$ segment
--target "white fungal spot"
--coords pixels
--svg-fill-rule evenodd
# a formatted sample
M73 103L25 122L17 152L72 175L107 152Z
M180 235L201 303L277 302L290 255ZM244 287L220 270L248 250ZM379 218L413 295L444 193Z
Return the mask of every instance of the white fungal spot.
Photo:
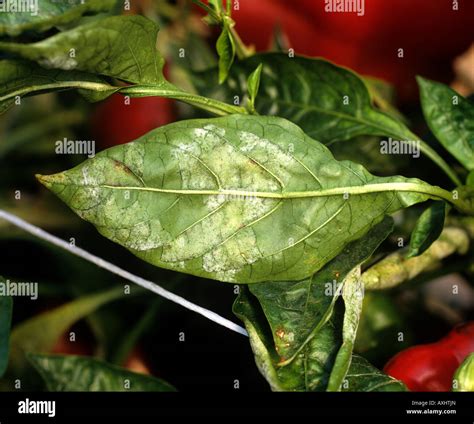
M210 210L208 211L212 211L216 209L225 202L226 198L224 194L218 194L220 195L215 195L209 196L205 199L206 207Z
M72 70L76 68L78 64L76 60L68 55L60 55L49 58L45 58L38 61L40 65L46 68L50 69L50 68L66 70Z
M204 126L204 129L214 133L221 137L224 137L226 133L226 131L224 128L215 126L216 125L210 124L208 124Z

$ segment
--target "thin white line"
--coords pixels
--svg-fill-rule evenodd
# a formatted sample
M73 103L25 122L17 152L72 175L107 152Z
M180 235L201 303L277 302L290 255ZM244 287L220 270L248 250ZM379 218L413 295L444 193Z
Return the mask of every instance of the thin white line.
M190 310L195 312L220 325L245 336L248 336L247 331L242 327L214 312L193 303L182 297L171 292L152 282L135 275L90 253L59 238L5 211L0 210L0 217L27 232L65 250L117 275L138 285Z

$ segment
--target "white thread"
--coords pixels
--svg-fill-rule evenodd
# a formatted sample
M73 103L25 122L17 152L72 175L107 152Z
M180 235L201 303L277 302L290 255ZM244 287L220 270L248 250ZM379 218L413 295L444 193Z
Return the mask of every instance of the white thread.
M83 249L76 246L72 246L67 242L25 221L20 218L0 209L0 217L14 225L33 235L65 250L117 275L138 285L190 310L195 312L220 325L245 336L248 336L247 331L242 327L214 312L193 303L182 297L171 292L152 282L135 275L88 252Z

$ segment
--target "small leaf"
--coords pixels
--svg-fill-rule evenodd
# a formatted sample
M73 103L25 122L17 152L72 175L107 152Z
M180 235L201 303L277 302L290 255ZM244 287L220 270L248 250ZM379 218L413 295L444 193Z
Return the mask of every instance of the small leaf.
M235 115L218 119L182 121L156 129L135 142L105 150L71 170L49 176L38 176L39 180L72 208L79 216L95 225L102 235L124 246L137 256L157 266L221 281L244 283L302 280L312 275L343 250L348 243L361 237L390 213L428 199L437 189L419 180L400 177L382 178L373 176L362 167L350 162L337 162L324 146L308 137L296 126L282 118Z
M350 367L344 383L342 386L342 392L394 392L407 391L406 387L402 382L391 377L374 367L366 360L362 357L357 355L353 355Z
M25 4L37 5L37 9L30 10L23 12L16 11L13 13L0 13L0 35L16 36L25 31L45 32L53 27L72 23L80 18L84 15L95 14L110 11L116 4L118 0L70 0L66 1L48 0L39 0L36 2L21 2ZM5 1L3 7L12 2Z
M444 147L469 170L474 170L474 105L462 96L444 84L419 77L417 78L421 94L421 100L424 116L431 130Z
M446 204L440 201L434 203L422 213L417 221L414 229L411 235L408 254L407 253L407 258L415 257L421 254L429 248L433 242L437 240L443 230L446 213Z
M129 371L129 370L116 366L94 358L68 355L49 355L29 354L28 358L43 379L49 391L60 392L163 392L177 391L174 387L162 380L154 377Z
M360 279L361 271L359 266L348 275L344 281L343 293L343 297L345 308L343 324L342 330L343 332L342 336L343 342L337 354L333 368L330 377L327 389L329 391L340 391L351 363L353 351L363 303L363 286Z
M66 71L81 71L115 78L129 82L147 84L159 84L165 80L162 72L164 60L156 49L158 26L152 21L141 16L134 16L114 16L94 21L57 34L38 42L30 44L24 44L5 42L0 42L0 50L36 62L46 69L58 69Z
M35 316L17 325L12 331L10 344L11 356L10 364L13 373L17 373L25 366L26 362L25 354L31 352L49 352L57 341L74 323L87 316L103 305L107 303L123 296L123 289L119 288L85 296L60 306L54 309Z
M13 305L12 298L9 296L0 295L0 377L2 377L7 367L9 354L9 349L10 329L11 323L12 309ZM0 284L5 284L5 279L0 276Z
M259 90L261 73L262 69L262 64L259 64L259 65L250 75L248 79L247 86L249 98L249 102L252 110L255 110L254 104Z
M217 41L216 47L219 58L219 84L222 84L226 80L235 58L235 44L232 36L230 32L230 28L228 23L225 20L224 22L221 33Z

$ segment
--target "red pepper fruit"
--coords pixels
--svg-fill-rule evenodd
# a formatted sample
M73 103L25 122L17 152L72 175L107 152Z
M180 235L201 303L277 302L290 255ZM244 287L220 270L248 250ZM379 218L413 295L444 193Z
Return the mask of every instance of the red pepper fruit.
M394 356L385 366L384 371L391 376L404 382L411 391L451 391L453 376L456 370L463 361L470 353L474 352L474 322L470 322L465 324L455 327L448 335L436 343L414 346L403 351Z
M115 94L98 106L92 117L92 133L99 147L105 148L132 141L155 128L175 121L175 114L173 101L165 98L155 97L129 98L130 104L125 104L125 97L119 94Z

